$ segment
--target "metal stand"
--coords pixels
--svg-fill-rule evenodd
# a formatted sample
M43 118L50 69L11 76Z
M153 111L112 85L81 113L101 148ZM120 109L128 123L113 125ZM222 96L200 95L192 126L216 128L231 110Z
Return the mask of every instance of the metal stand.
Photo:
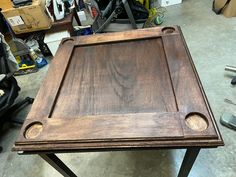
M179 172L178 177L187 177L197 157L200 151L200 148L188 148L186 151L185 156L181 165L180 171Z
M41 157L46 161L54 168L65 177L77 177L62 161L54 154L39 154L40 156Z
M133 28L136 29L137 29L137 24L136 26L135 19L134 18L131 10L127 0L122 0L122 2L124 5L125 10L129 18L130 22L131 23Z
M123 1L116 3L118 4L115 9L107 19L104 19L104 17L108 10L107 9L102 13L101 11L99 14L96 18L92 26L94 32L97 33L102 32L111 22L122 10L121 4L123 4L126 12L128 16L129 20L131 24L134 29L137 29L137 26L131 10L127 0L121 0ZM94 1L94 5L95 3L97 7L98 12L99 11L98 6L96 3L96 1ZM109 6L109 4L107 8L111 7Z

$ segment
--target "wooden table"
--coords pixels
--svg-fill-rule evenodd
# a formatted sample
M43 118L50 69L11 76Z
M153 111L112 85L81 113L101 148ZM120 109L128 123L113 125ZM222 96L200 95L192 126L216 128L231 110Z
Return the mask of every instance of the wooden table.
M93 151L132 150L145 150L167 148L186 148L187 150L178 176L183 177L187 176L201 148L209 148L222 146L223 142L195 68L182 34L180 28L176 27L161 27L123 32L102 34L69 38L63 40L49 69L47 76L40 89L30 112L22 128L18 139L12 149L21 154L38 154L61 173L65 176L76 176L54 153L59 153Z

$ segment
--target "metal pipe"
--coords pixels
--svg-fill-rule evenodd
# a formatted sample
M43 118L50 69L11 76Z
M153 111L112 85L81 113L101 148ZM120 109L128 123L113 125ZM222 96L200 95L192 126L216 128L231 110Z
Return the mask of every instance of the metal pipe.
M227 71L236 72L236 67L234 66L232 66L226 65L225 70Z

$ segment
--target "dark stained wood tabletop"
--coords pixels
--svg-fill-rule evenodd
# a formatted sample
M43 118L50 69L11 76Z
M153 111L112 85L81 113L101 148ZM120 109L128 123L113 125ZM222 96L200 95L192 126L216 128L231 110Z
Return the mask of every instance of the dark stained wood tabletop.
M193 147L216 147L224 144L220 134L192 60L181 31L178 26L172 27L160 27L122 32L91 35L64 39L61 44L52 62L46 77L40 89L30 112L21 130L19 137L12 150L28 152L37 152L46 151L55 152L60 151L101 150L105 149L164 148Z

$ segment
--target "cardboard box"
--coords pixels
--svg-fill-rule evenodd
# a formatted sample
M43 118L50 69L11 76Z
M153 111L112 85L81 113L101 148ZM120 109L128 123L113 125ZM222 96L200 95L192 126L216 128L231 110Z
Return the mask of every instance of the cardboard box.
M158 0L158 1L160 5L160 6L164 7L177 4L182 3L182 0Z
M13 4L11 0L1 0L0 7L2 10L6 10L12 8Z
M231 0L227 6L226 4L226 7L222 10L222 14L226 17L236 17L236 0ZM224 6L227 1L228 0L215 0L215 8L216 10L220 9Z
M33 1L32 5L15 8L9 5L9 3L1 3L0 7L2 8L2 13L10 25L13 31L17 34L24 33L41 30L48 29L50 28L52 23L50 18L46 15L45 8L45 0L33 0ZM3 1L11 1L9 0L0 0Z

